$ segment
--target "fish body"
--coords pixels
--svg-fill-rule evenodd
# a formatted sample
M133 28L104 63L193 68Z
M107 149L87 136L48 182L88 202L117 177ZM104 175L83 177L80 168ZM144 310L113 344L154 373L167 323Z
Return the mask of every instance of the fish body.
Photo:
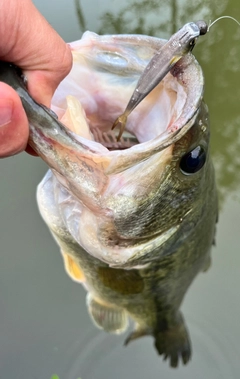
M33 100L26 90L13 65L0 62L0 79L13 86L21 97L30 125L30 144L51 168L38 187L37 195L40 212L60 247L68 275L88 289L87 302L90 315L97 326L109 332L120 333L127 328L129 316L135 321L136 327L125 343L144 335L153 335L158 353L169 359L171 366L176 367L180 358L186 364L191 357L191 343L180 309L185 293L198 272L205 270L210 264L210 251L214 238L217 215L217 199L213 167L209 152L209 128L207 108L203 101L203 77L201 69L192 54L188 54L178 61L171 71L129 117L126 130L134 142L128 149L106 148L107 142L111 144L110 132L113 121L124 109L141 73L154 54L166 41L144 36L98 36L93 33L86 33L80 41L72 44L74 63L71 73L61 84L53 99L53 108L59 118ZM60 118L68 127L61 123Z

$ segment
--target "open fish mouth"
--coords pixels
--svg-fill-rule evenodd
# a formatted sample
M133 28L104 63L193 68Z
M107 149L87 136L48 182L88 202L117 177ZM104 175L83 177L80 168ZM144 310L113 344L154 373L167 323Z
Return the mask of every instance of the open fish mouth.
M117 143L118 130L111 131L112 123L123 111L144 68L153 55L166 41L151 37L122 35L108 36L99 36L94 33L86 32L80 41L71 44L74 62L72 71L59 87L53 99L53 109L66 126L78 135L78 140L87 139L89 147L97 152L105 154L109 151L113 153L117 150L122 150L121 157L129 160L129 154L133 153L137 154L139 160L145 159L154 152L159 152L180 138L192 125L202 99L203 89L203 78L201 69L193 55L189 54L181 59L170 72L129 117L126 127L126 132L121 140ZM107 149L105 151L100 148L99 144Z

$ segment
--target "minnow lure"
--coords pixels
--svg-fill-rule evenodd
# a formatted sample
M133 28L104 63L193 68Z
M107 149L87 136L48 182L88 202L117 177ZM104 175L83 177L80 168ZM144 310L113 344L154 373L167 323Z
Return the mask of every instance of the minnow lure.
M197 23L191 22L186 24L177 32L160 48L147 65L139 79L134 91L123 114L117 118L112 127L113 130L118 124L120 127L120 131L117 140L119 141L124 130L128 117L133 110L160 82L172 68L180 59L194 48L197 38L201 35L206 34L209 28L206 22L202 21L195 22Z
M186 24L170 38L168 42L155 54L146 67L139 79L135 89L129 101L125 110L115 121L112 127L113 130L118 125L121 127L117 139L119 141L124 130L128 117L133 110L160 82L172 68L183 56L192 51L196 43L197 39L200 35L205 35L215 23L222 19L227 18L233 20L240 26L240 23L234 18L230 16L221 16L214 21L209 23L209 25L204 21L191 22Z

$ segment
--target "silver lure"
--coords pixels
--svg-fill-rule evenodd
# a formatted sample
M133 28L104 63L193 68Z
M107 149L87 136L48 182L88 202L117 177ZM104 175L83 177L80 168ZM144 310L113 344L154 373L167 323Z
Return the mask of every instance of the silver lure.
M201 35L208 33L208 24L204 21L197 21L196 23L192 22L186 24L169 39L166 43L153 57L145 68L139 79L137 84L129 101L124 112L117 118L112 127L113 130L118 124L120 127L120 131L117 140L119 141L123 132L129 115L142 100L154 89L172 68L182 57L192 50L195 45L197 38Z

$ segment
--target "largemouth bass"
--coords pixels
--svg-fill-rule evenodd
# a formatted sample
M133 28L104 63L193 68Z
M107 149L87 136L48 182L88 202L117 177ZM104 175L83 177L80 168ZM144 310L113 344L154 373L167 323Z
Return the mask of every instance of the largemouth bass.
M100 36L87 32L80 41L71 44L74 62L72 71L59 87L53 99L53 109L58 115L59 121L53 113L35 102L28 93L16 68L4 62L0 63L0 79L13 86L19 94L28 117L30 126L30 144L51 168L38 187L37 196L40 212L60 247L67 272L75 280L81 283L88 290L87 301L89 313L97 326L109 332L120 333L126 330L129 316L137 325L125 343L145 335L153 335L158 353L169 359L172 367L176 367L180 358L187 364L191 355L191 343L180 308L184 295L197 274L207 269L210 262L210 251L214 238L217 215L217 199L213 168L209 152L209 134L208 111L202 99L204 84L202 71L192 53L183 57L129 117L125 133L119 143L111 130L113 121L123 112L141 73L154 54L167 41L147 36Z

